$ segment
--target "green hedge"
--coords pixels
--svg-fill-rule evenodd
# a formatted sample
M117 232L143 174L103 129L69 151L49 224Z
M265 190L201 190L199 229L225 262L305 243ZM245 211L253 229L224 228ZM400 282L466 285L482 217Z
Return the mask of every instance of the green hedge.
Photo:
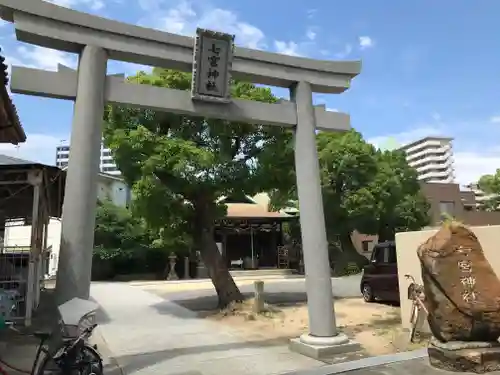
M161 277L168 263L168 254L165 250L161 249L145 247L141 247L134 249L108 249L101 247L95 247L93 255L93 270L92 275L94 280L108 280L113 278L117 275L136 274L154 274Z

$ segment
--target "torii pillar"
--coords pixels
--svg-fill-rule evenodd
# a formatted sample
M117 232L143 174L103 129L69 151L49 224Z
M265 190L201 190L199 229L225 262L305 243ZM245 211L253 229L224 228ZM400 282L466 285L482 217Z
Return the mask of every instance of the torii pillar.
M88 300L90 294L92 253L94 242L95 220L97 197L97 182L100 159L100 151L102 135L102 123L105 100L105 89L107 65L107 54L105 50L99 47L89 45L84 47L79 57L77 88L77 94L74 106L73 121L71 134L70 153L67 173L62 218L60 252L56 284L57 299L59 304L76 297Z

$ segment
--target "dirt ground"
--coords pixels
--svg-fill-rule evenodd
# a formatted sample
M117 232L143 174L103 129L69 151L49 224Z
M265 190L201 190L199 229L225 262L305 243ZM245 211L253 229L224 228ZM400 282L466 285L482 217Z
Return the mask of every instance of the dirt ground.
M341 331L361 344L368 355L374 356L415 349L427 345L428 337L419 337L417 343L408 344L408 333L401 330L400 307L379 303L367 303L360 299L340 299L335 302L335 308L337 320L337 325ZM222 312L207 312L202 315L206 318L231 327L241 336L250 341L282 341L286 343L291 338L300 336L308 331L308 321L307 306L304 304L292 306L272 306L266 305L266 311L260 314L256 314L252 312L253 299L240 304L234 305Z

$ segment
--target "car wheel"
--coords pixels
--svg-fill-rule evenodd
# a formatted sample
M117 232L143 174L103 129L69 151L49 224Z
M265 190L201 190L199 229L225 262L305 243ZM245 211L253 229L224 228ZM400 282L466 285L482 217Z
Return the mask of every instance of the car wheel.
M362 292L363 298L365 302L372 302L375 300L372 288L371 287L371 286L365 283L366 284L363 284Z

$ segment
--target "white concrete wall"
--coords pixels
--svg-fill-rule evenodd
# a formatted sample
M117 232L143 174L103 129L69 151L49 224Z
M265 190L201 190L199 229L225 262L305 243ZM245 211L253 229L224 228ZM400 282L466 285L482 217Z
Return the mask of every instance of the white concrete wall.
M422 279L420 262L417 255L417 248L430 237L436 233L438 229L420 231L397 233L396 238L398 273L399 289L401 304L401 316L403 328L409 329L410 325L409 321L412 302L407 299L407 291L409 283L403 275L408 274L413 276L418 284L422 284ZM498 245L500 242L500 226L484 226L480 227L471 227L471 229L477 236L484 251L485 256L490 263L497 276L500 276L500 254L498 251ZM428 329L425 325L424 329Z
M59 252L61 231L61 222L56 219L51 219L48 228L47 247L53 246L49 264L49 275L54 275L57 270L57 265ZM6 226L4 238L4 246L8 247L11 246L23 246L30 247L31 226L15 226Z
M120 206L126 206L128 203L128 186L122 181L104 177L100 175L98 183L98 198L102 200L107 199L111 200L115 205Z

